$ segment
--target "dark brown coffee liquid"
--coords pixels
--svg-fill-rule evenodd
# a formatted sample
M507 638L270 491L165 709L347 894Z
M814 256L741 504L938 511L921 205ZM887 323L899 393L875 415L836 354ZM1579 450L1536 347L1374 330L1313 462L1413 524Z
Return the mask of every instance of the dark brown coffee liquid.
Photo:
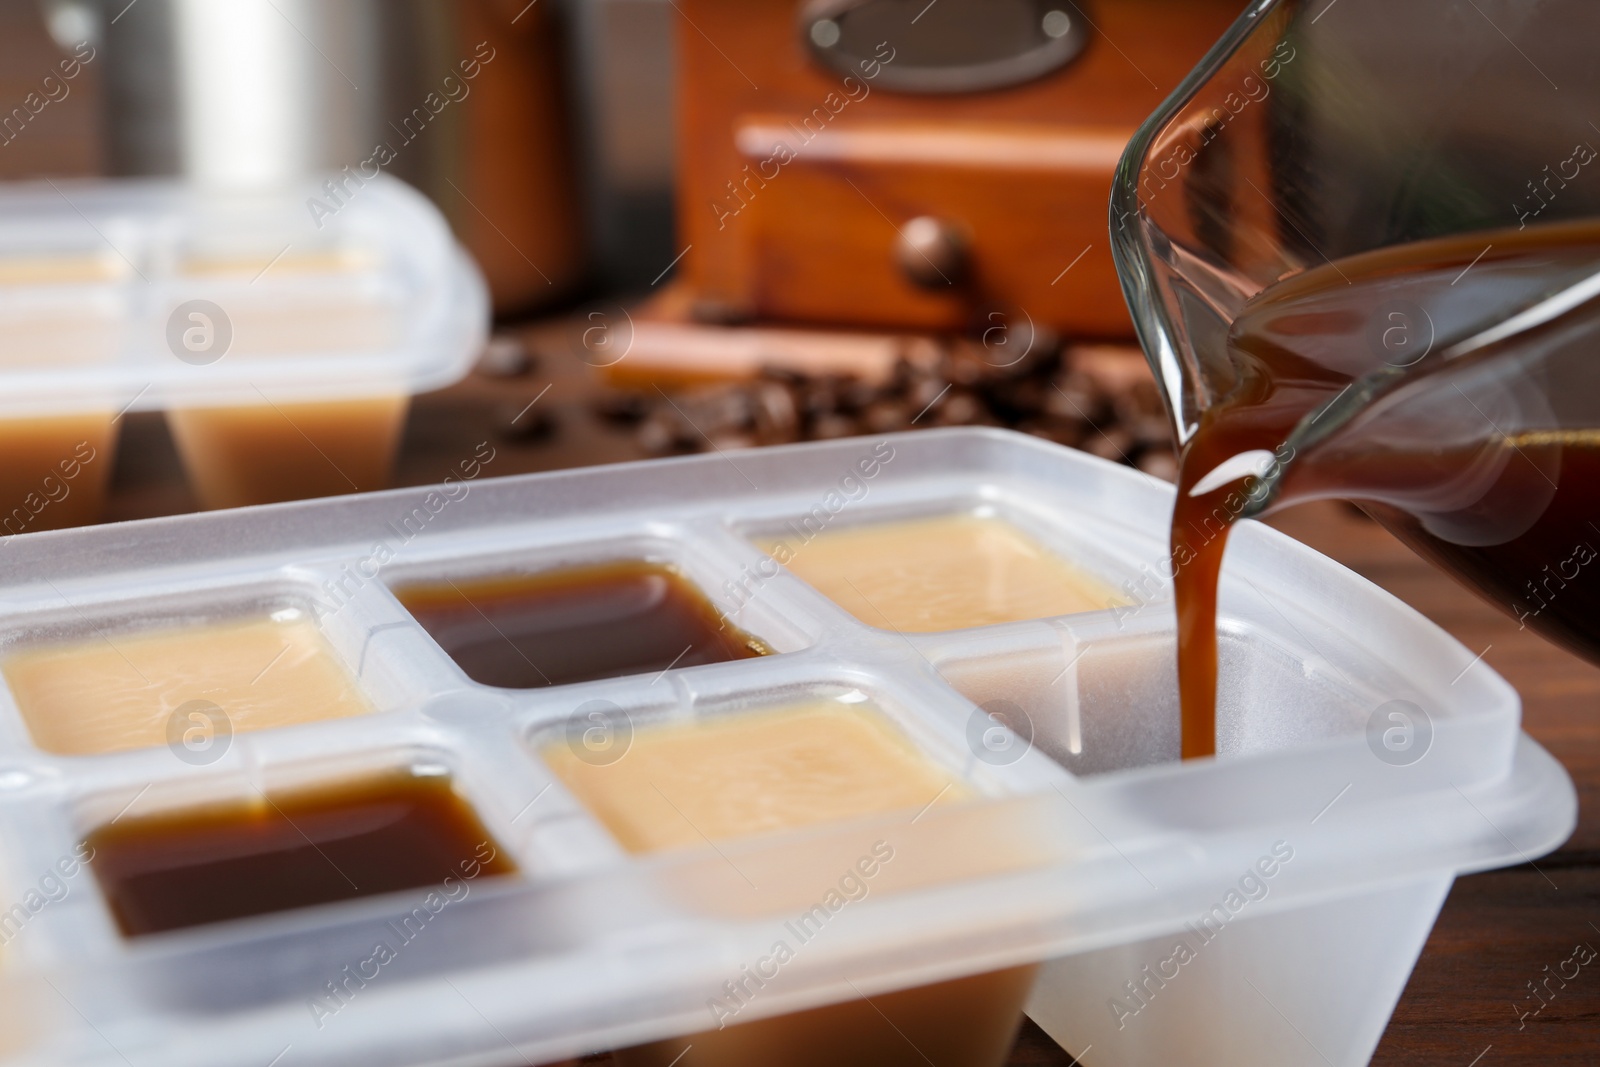
M1266 490L1259 478L1236 478L1197 494L1193 490L1221 463L1241 453L1265 449L1287 465L1268 510L1315 498L1354 499L1406 543L1525 624L1591 660L1600 661L1600 522L1594 505L1600 480L1600 430L1582 428L1599 407L1600 351L1585 359L1585 342L1600 348L1600 307L1582 303L1545 326L1469 351L1455 347L1600 270L1600 222L1584 222L1418 242L1351 257L1294 276L1266 289L1247 304L1229 332L1229 354L1237 375L1206 412L1183 450L1171 539L1177 603L1183 758L1212 755L1216 745L1217 583L1229 528ZM1373 408L1296 456L1283 448L1300 420L1339 400L1353 381L1388 365L1393 386Z
M665 670L758 656L770 651L760 640L729 625L702 593L670 567L641 561L620 561L533 574L415 585L395 590L400 601L471 679L482 684L510 688L534 688Z
M136 936L425 886L440 887L441 899L460 899L464 885L482 877L512 873L517 869L445 777L398 771L321 788L141 817L123 816L88 835L92 866L122 933Z

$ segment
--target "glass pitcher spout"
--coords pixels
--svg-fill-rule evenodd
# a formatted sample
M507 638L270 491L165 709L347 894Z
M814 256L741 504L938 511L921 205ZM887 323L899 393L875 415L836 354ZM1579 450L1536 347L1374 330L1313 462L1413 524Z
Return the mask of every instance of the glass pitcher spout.
M1163 393L1180 447L1179 509L1225 525L1295 502L1333 496L1356 501L1400 538L1519 620L1589 657L1600 658L1600 524L1587 513L1600 478L1600 136L1588 113L1600 94L1600 69L1586 44L1600 37L1600 6L1589 0L1445 0L1429 5L1396 5L1387 0L1256 0L1130 142L1117 170L1110 206L1111 244L1135 326ZM1221 548L1190 545L1176 523L1173 549L1194 551L1214 574Z
M1111 244L1135 327L1163 390L1180 446L1195 432L1204 411L1239 385L1239 370L1227 352L1226 336L1245 304L1284 278L1377 248L1481 231L1514 230L1600 215L1600 130L1589 122L1590 103L1600 98L1600 69L1584 44L1600 32L1600 8L1586 0L1455 0L1429 5L1396 5L1385 0L1256 0L1132 139L1117 169L1110 204ZM1427 323L1389 320L1362 354L1377 368L1396 354L1386 347Z

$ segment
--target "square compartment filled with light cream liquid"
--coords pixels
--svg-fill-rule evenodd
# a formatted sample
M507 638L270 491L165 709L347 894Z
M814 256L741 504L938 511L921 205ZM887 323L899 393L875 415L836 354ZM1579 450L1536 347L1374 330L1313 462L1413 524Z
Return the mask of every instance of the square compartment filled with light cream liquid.
M271 385L277 364L336 352L343 358L372 358L396 346L404 318L377 278L382 261L364 249L331 247L299 253L267 248L239 249L194 248L177 266L186 292L214 292L227 320L226 358L236 363L261 362L264 383L246 403L221 406L174 405L166 418L196 494L206 508L225 508L386 488L410 400L400 383L375 379L331 397L313 398L275 394ZM252 292L251 281L267 274L274 285L269 293Z
M116 392L83 388L52 397L19 399L14 390L0 400L0 536L70 527L100 521L115 455L118 413L127 400ZM116 359L128 300L116 287L130 268L109 252L58 252L0 257L0 377L110 366Z
M863 523L813 532L799 522L752 538L763 551L866 625L890 631L916 633L948 631L1102 610L1127 605L1127 597L1083 563L1063 557L1017 525L985 508L972 511Z
M973 800L974 792L925 755L871 701L816 698L739 713L638 727L620 758L597 759L560 739L543 745L538 753L560 782L633 854L706 847L718 849L721 842L780 833L901 811L913 819L931 807ZM617 1051L616 1060L627 1067L728 1067L756 1063L830 1064L845 1067L912 1067L925 1062L918 1048L938 1049L943 1065L978 1067L999 1063L1012 1043L1036 969L1025 965L751 1022L730 1020L720 1029ZM882 840L852 871L864 892L878 867L894 862L893 844Z
M108 625L70 636L18 642L0 655L0 671L35 745L57 755L86 756L167 745L202 747L219 733L232 734L367 714L375 710L306 609L282 606L200 622L189 618L148 621L137 629Z

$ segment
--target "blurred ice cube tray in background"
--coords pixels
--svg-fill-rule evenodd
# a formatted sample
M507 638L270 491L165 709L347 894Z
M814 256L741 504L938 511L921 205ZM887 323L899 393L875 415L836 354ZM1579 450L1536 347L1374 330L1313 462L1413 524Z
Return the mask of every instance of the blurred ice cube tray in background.
M1575 796L1565 772L1519 729L1519 699L1503 680L1416 612L1331 561L1254 522L1237 529L1222 587L1219 758L1179 764L1167 531L1172 488L1129 469L1007 431L960 428L497 479L477 474L440 486L43 534L7 542L0 557L0 667L50 642L130 640L149 624L207 626L242 617L312 622L371 712L211 736L198 759L182 738L93 755L61 755L37 743L9 686L0 703L0 1025L6 1064L213 1065L543 1063L614 1048L624 1063L722 1063L735 1033L747 1059L895 1018L877 1062L1001 1063L1020 1006L1083 1064L1357 1065L1368 1061L1455 874L1519 862L1555 847L1575 824ZM81 842L107 825L395 771L448 777L518 873L476 880L441 904L438 885L138 937L123 936ZM796 706L875 716L946 784L924 804L755 836L698 840L652 852L630 848L556 770L561 761L593 765L670 730L745 724ZM512 690L476 684L405 609L393 590L624 561L666 563L771 654L564 685ZM1113 593L1112 607L941 633L871 627L756 547L908 520L962 516L999 520Z
M0 532L13 534L94 522L100 512L122 418L130 410L165 410L196 495L212 508L384 487L410 395L461 379L482 346L490 319L485 284L435 206L402 182L381 175L361 183L345 178L342 197L317 184L270 193L208 191L171 180L100 180L11 185L0 194L0 445L9 457L0 474Z

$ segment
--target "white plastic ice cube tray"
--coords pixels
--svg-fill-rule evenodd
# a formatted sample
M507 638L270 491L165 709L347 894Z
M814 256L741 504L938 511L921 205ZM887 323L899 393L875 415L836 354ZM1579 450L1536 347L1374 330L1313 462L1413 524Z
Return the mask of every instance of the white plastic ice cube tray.
M0 641L55 627L90 634L132 614L205 615L251 603L325 603L320 626L378 708L373 716L236 736L218 764L190 768L164 749L59 758L33 748L9 695L0 699L0 894L16 901L92 826L134 800L143 808L407 761L447 765L489 829L523 868L524 880L478 886L327 1019L308 1006L418 901L405 893L128 941L118 936L90 873L32 916L0 954L13 1063L61 1065L472 1064L539 1062L714 1027L708 1004L879 840L896 849L868 896L843 908L738 1012L738 1022L1022 963L1047 960L1028 1011L1085 1064L1355 1065L1368 1059L1454 875L1541 855L1570 833L1577 809L1568 776L1520 729L1516 693L1465 649L1393 597L1278 533L1248 522L1237 532L1224 581L1220 758L1178 764L1170 588L1159 580L1172 490L1134 471L1007 431L947 430L463 483L451 495L420 489L32 535L0 547ZM744 569L772 571L747 539L820 506L836 524L987 508L1137 595L1134 607L956 633L904 636L865 627L786 572L761 581L732 619L776 648L776 656L527 692L473 685L398 604L387 582L642 555L675 563L719 603ZM638 723L744 713L810 695L868 695L935 761L984 800L643 858L626 855L540 764L535 747L589 699L612 700ZM1408 763L1378 758L1367 730L1374 708L1399 698L1424 709L1432 728L1425 756ZM973 702L1002 699L1027 711L1034 744L995 747ZM374 579L367 564L380 542L395 555ZM868 479L857 468L876 449L893 455Z
M489 300L481 277L439 213L419 192L380 174L359 184L345 177L341 196L318 184L259 193L210 191L171 180L116 180L13 184L0 191L0 417L30 417L65 412L293 403L375 395L413 394L448 384L464 375L484 342Z

